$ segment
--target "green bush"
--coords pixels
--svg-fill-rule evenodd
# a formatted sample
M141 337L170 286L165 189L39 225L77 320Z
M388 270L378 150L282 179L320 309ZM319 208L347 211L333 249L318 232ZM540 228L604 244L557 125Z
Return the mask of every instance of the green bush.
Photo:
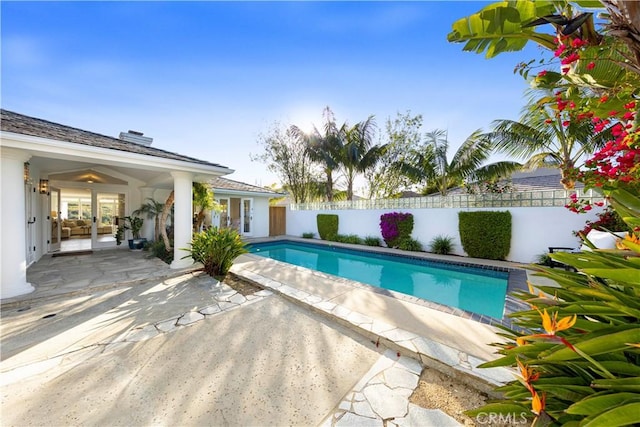
M432 239L429 245L430 251L431 253L446 255L452 252L453 246L453 237L442 235L438 235Z
M459 229L462 246L467 255L471 257L487 259L504 260L510 252L511 230L511 214L507 211L498 212L490 211L475 211L473 212L459 212Z
M339 219L338 215L332 214L317 214L317 221L318 233L321 239L326 240L335 240L335 237L338 233Z
M174 253L172 249L167 250L164 243L163 239L158 239L158 240L146 243L144 249L151 253L152 257L156 257L168 264L172 263L174 257ZM171 244L174 242L170 242Z
M229 228L220 229L212 227L204 231L194 234L191 246L188 250L195 262L203 263L205 272L212 276L224 276L232 266L234 260L240 255L248 252L246 248L246 243L241 240L239 235L236 230Z
M398 241L398 245L397 247L402 250L411 251L422 251L422 245L418 241L411 238L405 238Z
M342 235L338 234L337 236L336 234L334 241L342 243L358 244L362 244L363 243L363 239L357 235L353 234L349 235Z
M316 233L310 232L306 232L302 234L302 237L305 238L310 239L314 238L315 234Z
M640 245L629 240L622 240L627 250L612 251L598 250L576 254L559 252L550 254L551 259L576 268L577 273L535 265L538 275L556 281L558 286L539 286L541 293L520 291L513 294L530 305L531 309L512 314L513 329L503 328L506 341L498 345L501 358L485 363L481 367L509 366L519 371L520 377L497 389L504 398L466 413L471 416L489 413L504 415L526 413L532 418L536 415L533 425L598 426L638 425L640 421L640 262ZM610 199L614 207L631 227L640 226L640 197L617 188L611 192Z
M381 240L379 237L373 236L366 236L364 239L363 243L368 246L381 246Z

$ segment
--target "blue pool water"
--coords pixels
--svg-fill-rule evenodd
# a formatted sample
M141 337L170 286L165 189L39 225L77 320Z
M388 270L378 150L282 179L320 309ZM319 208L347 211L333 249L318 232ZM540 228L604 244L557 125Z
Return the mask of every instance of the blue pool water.
M375 286L415 296L423 299L500 319L502 318L507 287L508 273L397 256L325 246L294 242L253 243L249 251L254 254Z

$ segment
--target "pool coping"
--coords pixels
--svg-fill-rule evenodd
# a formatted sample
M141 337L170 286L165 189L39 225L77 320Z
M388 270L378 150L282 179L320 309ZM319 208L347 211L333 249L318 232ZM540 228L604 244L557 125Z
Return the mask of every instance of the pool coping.
M333 302L326 298L293 287L251 270L238 263L231 267L231 272L246 279L261 287L353 330L377 345L391 349L399 354L420 361L423 366L433 368L461 381L490 396L496 397L495 387L502 385L514 379L514 371L506 367L486 368L478 367L487 361L466 352L462 349L458 349L374 318ZM252 254L245 254L250 260L259 262L263 265L268 265L306 272L333 280L337 277L313 270ZM368 290L371 286L341 278L340 280L353 286L363 285Z
M506 293L502 320L493 317L464 310L395 291L386 289L314 270L311 270L327 278L339 278L347 281L354 287L366 290L407 302L485 324L510 328L515 328L508 315L529 308L526 304L511 295L515 291L524 291L528 290L526 270L522 267L506 266L507 262L460 257L465 260L455 260L439 255L423 252L406 251L382 247L351 244L315 239L298 238L290 236L278 236L266 239L250 239L249 244L292 242L311 245L341 248L402 258L407 258L451 265L504 272L508 273ZM293 264L283 263L289 265Z

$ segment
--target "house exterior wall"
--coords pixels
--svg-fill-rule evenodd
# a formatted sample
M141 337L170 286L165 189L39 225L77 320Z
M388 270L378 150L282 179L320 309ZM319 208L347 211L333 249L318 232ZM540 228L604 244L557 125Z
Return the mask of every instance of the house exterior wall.
M253 237L269 237L269 198L263 197L253 197L253 226L254 228Z
M510 261L526 263L535 262L538 255L548 252L548 246L579 247L579 242L572 232L583 228L586 221L597 219L596 214L603 209L595 207L590 213L578 215L562 207L522 207L524 208L424 209L398 209L399 212L411 212L414 216L414 229L412 235L426 249L433 238L440 235L447 235L454 238L454 254L465 255L461 245L458 229L458 211L510 211L512 215L512 227L511 250L507 258ZM339 234L355 234L361 237L372 236L381 237L379 224L381 214L397 211L388 209L368 210L325 210L321 211L303 210L292 211L287 206L287 235L300 236L306 232L312 232L318 237L316 217L319 213L339 215Z

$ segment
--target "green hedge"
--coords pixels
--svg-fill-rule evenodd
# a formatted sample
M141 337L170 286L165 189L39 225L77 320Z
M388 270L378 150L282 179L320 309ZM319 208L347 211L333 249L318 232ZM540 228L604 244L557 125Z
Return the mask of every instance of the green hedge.
M338 215L332 214L317 214L317 221L318 233L321 239L326 240L335 240L338 233L339 219Z
M495 212L491 211L476 211L474 212L459 212L459 229L462 246L467 255L471 257L487 259L504 260L510 252L511 230L511 216L510 212L506 211Z

